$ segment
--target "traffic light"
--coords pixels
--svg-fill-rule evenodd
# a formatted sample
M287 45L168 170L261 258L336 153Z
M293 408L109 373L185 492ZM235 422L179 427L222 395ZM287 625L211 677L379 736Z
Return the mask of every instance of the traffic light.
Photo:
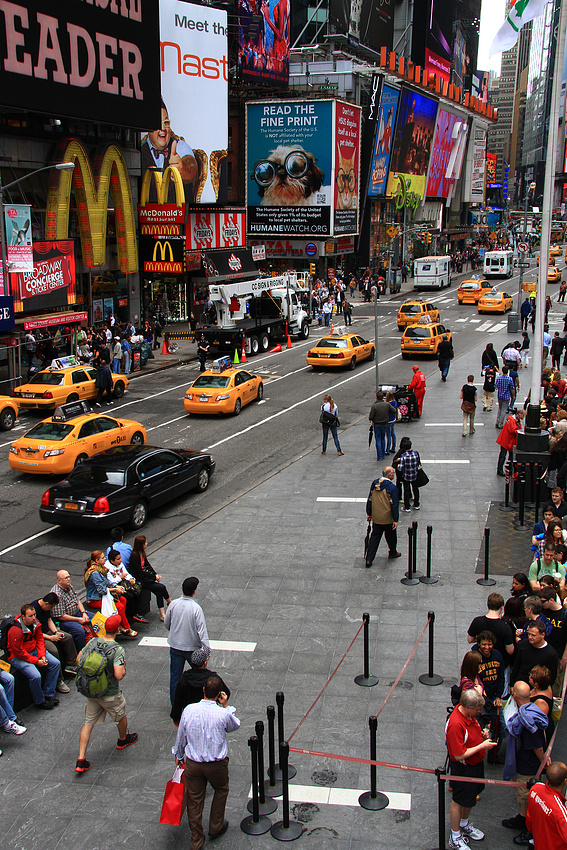
M316 276L317 270L317 268L316 263L310 263L310 273L312 276Z
M428 232L426 235L426 241L428 245L430 245L432 241L432 237L431 233Z

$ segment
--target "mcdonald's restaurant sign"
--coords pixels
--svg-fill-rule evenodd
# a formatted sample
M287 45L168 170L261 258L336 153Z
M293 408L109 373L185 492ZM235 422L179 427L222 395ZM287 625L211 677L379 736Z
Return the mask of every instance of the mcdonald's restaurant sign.
M78 139L66 139L58 145L55 162L75 162L74 171L52 171L46 210L46 240L61 241L69 238L69 217L72 189L74 193L78 216L78 225L82 248L83 263L88 267L94 268L106 265L106 246L108 203L110 194L114 205L116 238L120 270L127 275L138 271L138 258L135 217L131 193L129 174L120 148L114 144L109 144L98 151L94 158L94 171L83 144Z
M176 167L168 166L163 173L154 168L150 168L145 171L141 186L138 209L141 231L142 235L163 236L180 235L182 226L185 221L185 195L183 182L180 173ZM175 198L174 202L168 202L170 195Z
M156 239L148 237L141 237L140 241L142 262L144 272L156 274L182 274L184 270L184 252L185 242L183 238L167 237L160 237Z

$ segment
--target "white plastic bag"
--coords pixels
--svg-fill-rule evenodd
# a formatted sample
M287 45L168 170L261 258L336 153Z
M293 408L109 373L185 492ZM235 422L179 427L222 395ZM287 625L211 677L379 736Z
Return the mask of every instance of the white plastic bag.
M109 589L107 591L104 597L102 597L102 601L101 612L104 617L107 618L118 613L113 597Z

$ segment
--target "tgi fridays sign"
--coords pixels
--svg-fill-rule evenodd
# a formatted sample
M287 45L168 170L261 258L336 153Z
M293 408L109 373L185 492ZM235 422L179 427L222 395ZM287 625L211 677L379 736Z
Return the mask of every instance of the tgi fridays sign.
M17 274L20 298L22 301L36 296L47 295L58 289L70 286L75 280L75 269L74 244L72 240L66 240L55 242L42 242L33 244L33 270L19 273Z
M187 219L186 244L188 251L205 250L224 248L245 247L245 211L226 211L220 212L212 211L198 212L190 212Z

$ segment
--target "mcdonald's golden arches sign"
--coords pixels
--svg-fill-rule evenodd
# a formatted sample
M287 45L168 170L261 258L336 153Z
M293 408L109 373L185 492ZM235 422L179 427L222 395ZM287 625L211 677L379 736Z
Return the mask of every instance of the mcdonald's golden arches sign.
M182 274L184 270L184 254L185 240L181 237L166 237L155 238L147 237L141 237L140 241L142 262L144 272L156 274Z

